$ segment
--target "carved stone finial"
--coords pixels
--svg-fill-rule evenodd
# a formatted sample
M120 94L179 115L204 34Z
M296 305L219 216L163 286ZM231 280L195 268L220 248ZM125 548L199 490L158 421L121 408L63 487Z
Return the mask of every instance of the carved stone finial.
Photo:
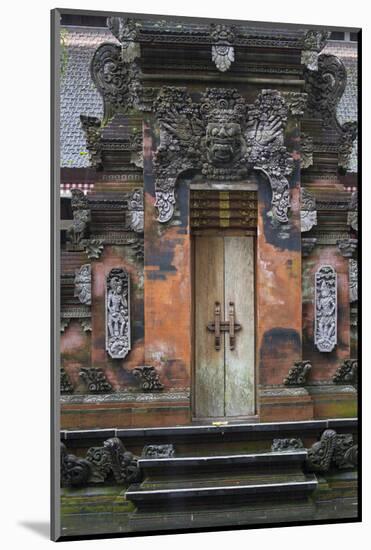
M337 241L337 244L340 251L343 256L347 258L351 258L356 250L357 250L358 240L356 239L342 239Z
M291 438L278 438L274 439L271 448L272 452L280 452L291 451L305 448L301 439Z
M297 361L292 368L291 367L287 376L283 381L284 385L296 385L300 386L305 384L310 371L312 367L310 361Z
M334 383L339 384L357 384L358 380L358 359L349 359L344 361L342 365L338 368L333 377Z
M212 60L219 71L224 72L228 70L235 59L233 43L235 36L235 28L219 24L211 24L210 31L210 37L213 42L212 47Z
M310 254L313 250L317 242L317 238L303 238L301 239L302 247L302 256L305 257L310 255Z
M130 278L128 273L121 268L114 268L109 272L106 282L106 349L109 355L114 359L121 359L125 358L131 348L130 306Z
M163 385L160 381L159 376L156 370L153 366L140 366L133 369L133 374L140 382L142 390L147 391L154 391L163 389Z
M69 394L73 393L73 387L64 368L60 368L60 393L63 394Z
M349 261L349 300L351 303L357 301L358 299L358 264L357 260L351 259Z
M156 445L147 445L143 448L142 455L143 458L169 458L175 456L175 450L173 444Z
M337 276L335 271L332 266L326 265L319 268L315 275L315 329L314 338L315 344L319 351L324 352L331 352L337 343Z
M89 392L95 394L104 393L108 393L112 391L112 385L107 381L103 371L101 368L89 367L82 367L79 374L82 379L86 385Z
M75 287L74 292L74 297L78 297L79 301L83 304L87 305L91 305L91 264L83 264L79 269L75 270L75 276L74 283Z
M305 65L309 70L314 71L318 71L318 59L319 53L325 46L330 34L329 32L321 30L311 30L306 31L303 41L303 48L301 60L301 63Z

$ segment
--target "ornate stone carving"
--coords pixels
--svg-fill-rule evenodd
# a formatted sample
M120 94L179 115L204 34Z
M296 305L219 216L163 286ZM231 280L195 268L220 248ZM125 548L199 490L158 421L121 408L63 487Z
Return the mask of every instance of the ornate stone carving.
M317 238L302 238L301 242L302 244L302 256L305 257L310 255L310 254L313 250L317 242Z
M85 333L86 332L90 332L92 331L92 327L91 318L81 318L80 321L82 327Z
M124 48L115 44L109 43L103 43L96 51L93 57L91 65L91 72L93 80L104 101L104 124L118 111L126 113L133 109L137 108L139 100L138 94L141 89L140 76L140 71L138 66L135 61L130 62L126 61L128 52L131 58L134 51L129 52L131 48Z
M136 23L133 19L118 17L107 17L107 26L114 36L121 44L121 58L123 62L128 63L132 62L135 58L140 57L140 43L135 42L138 37L138 27Z
M82 458L79 458L72 454L68 454L65 444L61 443L61 486L78 486L85 485L89 480L91 473L90 463L86 460Z
M333 454L335 449L336 439L336 431L329 429L324 431L319 441L313 444L311 448L308 450L307 463L307 467L311 470L317 472L324 472L329 469Z
M60 368L60 393L63 394L69 394L73 393L73 387L70 381L64 368Z
M319 53L325 46L330 34L329 32L320 30L308 30L305 35L303 39L303 47L301 59L301 63L305 65L309 70L314 71L318 71L318 57Z
M303 187L301 190L301 231L304 232L309 231L315 225L317 225L317 217L316 204L315 197L308 191Z
M143 193L143 189L140 188L133 191L132 195L128 202L128 210L127 214L129 225L129 229L134 231L138 233L142 233L144 229L144 212Z
M357 250L358 240L356 239L340 239L342 240L338 240L337 244L340 251L343 256L347 258L351 258L356 250Z
M289 438L280 438L278 439L274 439L271 448L272 452L281 452L297 450L304 449L304 447L303 443L301 439Z
M86 385L89 393L97 394L102 393L107 393L112 391L112 387L110 383L106 379L104 372L101 368L87 367L82 367L80 371L79 375Z
M348 219L347 222L351 227L353 229L358 232L358 194L355 190L352 194L351 199L349 205Z
M94 483L104 482L111 473L118 484L125 484L132 483L139 480L140 476L137 459L131 452L127 451L120 439L115 437L105 441L102 447L93 447L88 450L86 457L87 462L91 465L91 477L90 481Z
M72 197L71 201L71 205L73 212L73 220L72 224L67 231L67 237L69 242L73 245L80 245L83 240L87 235L88 229L88 225L90 221L90 212L87 199L84 194L80 189L72 189L71 192Z
M131 163L135 165L135 166L139 168L143 168L143 136L141 130L136 130L131 133L130 137L131 155Z
M339 166L345 170L348 168L349 163L353 147L353 143L357 136L358 129L358 125L356 121L351 121L343 124L341 127L340 141L338 147L339 160L338 161Z
M99 168L101 165L101 152L99 147L99 143L101 136L101 120L96 117L92 116L88 116L81 114L80 119L83 130L85 134L87 149L89 153L92 166Z
M143 448L142 455L143 458L169 458L175 456L175 450L173 444L165 444L163 445L147 445Z
M159 376L156 370L153 366L140 366L133 369L133 375L139 380L142 390L147 391L154 391L163 389L163 385L160 381Z
M335 448L333 456L333 461L336 466L340 469L351 468L357 467L358 461L358 445L354 443L352 434L342 434L336 436L336 441Z
M358 264L357 260L351 259L349 261L349 300L351 303L357 301L358 299Z
M71 318L61 318L60 321L60 332L62 332L63 333L68 326L71 320Z
M312 367L311 363L308 361L297 361L292 368L291 367L287 376L283 381L284 385L301 385L305 384L310 371Z
M314 338L315 344L319 351L324 352L331 352L337 343L337 276L335 271L330 265L324 265L315 273L315 331Z
M344 361L342 365L338 368L333 377L334 383L339 384L357 384L358 380L358 359L349 359Z
M301 167L303 169L309 168L313 163L313 138L307 134L301 132L300 145Z
M202 95L199 103L193 102L185 88L162 87L154 107L160 126L160 145L155 155L156 185L156 204L159 214L158 220L163 223L171 219L174 211L175 199L175 184L180 173L189 170L201 171L207 179L231 181L245 178L251 170L261 171L269 180L272 191L271 210L269 214L273 224L288 222L288 212L290 205L290 196L287 176L292 172L293 160L285 148L283 132L287 122L288 108L281 94L277 91L263 90L253 105L247 105L246 100L234 89L207 89Z
M83 264L79 269L75 271L74 285L75 285L74 293L74 297L78 297L79 301L83 304L87 305L91 305L91 264Z
M212 47L212 60L219 71L224 72L230 68L232 62L235 60L233 43L235 38L235 34L234 27L229 27L225 25L217 24L211 24L210 37L213 42Z
M124 270L120 268L114 268L109 272L106 282L106 349L111 358L117 359L121 359L125 358L131 348L130 308L130 281L129 274Z
M104 247L103 242L102 240L98 239L87 239L83 241L83 243L84 249L89 259L99 259Z
M292 116L296 117L300 117L304 114L306 107L308 97L307 93L291 92L283 92L282 95L288 108L288 109Z

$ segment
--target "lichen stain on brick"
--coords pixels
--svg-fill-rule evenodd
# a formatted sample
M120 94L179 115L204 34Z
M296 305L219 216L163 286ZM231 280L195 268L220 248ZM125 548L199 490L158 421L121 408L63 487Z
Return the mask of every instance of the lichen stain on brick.
M299 332L291 328L275 327L263 333L260 348L260 382L267 384L282 384L284 378L287 374L289 369L293 364L294 360L300 359L301 353L301 338Z

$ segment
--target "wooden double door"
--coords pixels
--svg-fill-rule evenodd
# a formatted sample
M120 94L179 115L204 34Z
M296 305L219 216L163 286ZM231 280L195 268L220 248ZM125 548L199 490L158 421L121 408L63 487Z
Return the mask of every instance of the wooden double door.
M194 417L199 418L217 418L243 417L255 415L255 333L254 280L254 236L196 236L194 242L194 343L195 347L194 360Z

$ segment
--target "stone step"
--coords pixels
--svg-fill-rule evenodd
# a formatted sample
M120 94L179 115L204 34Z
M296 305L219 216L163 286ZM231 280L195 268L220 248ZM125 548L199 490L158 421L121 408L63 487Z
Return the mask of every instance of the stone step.
M206 469L215 470L228 469L237 467L248 468L270 467L270 468L303 464L307 457L307 452L304 448L298 450L283 452L252 453L203 456L189 456L177 457L155 458L140 458L138 461L139 466L144 472L160 470L162 472L172 471L176 469L188 470L199 469Z
M129 487L126 493L126 499L134 503L138 509L154 506L170 507L177 506L185 507L195 505L199 502L211 501L216 504L220 499L224 503L228 500L236 503L252 499L281 497L300 498L308 495L316 489L318 484L316 476L312 474L306 475L299 471L294 473L283 475L267 475L263 473L249 477L248 475L229 476L228 478L201 479L161 481L146 480L141 484L134 484Z

